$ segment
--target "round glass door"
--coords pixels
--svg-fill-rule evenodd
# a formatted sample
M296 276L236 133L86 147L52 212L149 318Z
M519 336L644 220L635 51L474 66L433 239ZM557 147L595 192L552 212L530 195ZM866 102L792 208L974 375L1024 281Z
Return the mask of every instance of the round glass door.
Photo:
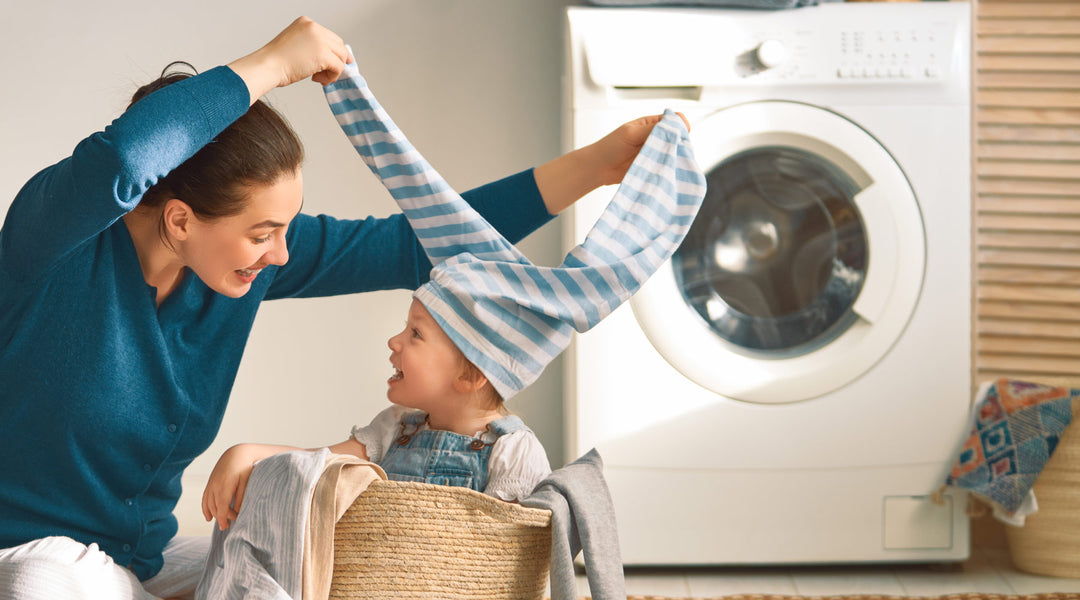
M732 345L733 349L764 358L783 358L811 352L835 339L857 319L851 309L862 288L868 264L868 238L854 199L861 188L847 173L815 154L793 147L769 146L750 149L725 159L707 173L707 193L701 209L684 242L672 258L675 277L684 299L718 336Z
M849 383L875 366L901 337L918 303L925 269L926 242L921 213L914 191L897 162L871 134L855 123L829 109L788 101L759 101L718 110L692 126L696 158L707 174L708 194L681 248L646 282L630 301L637 323L650 342L672 367L699 385L724 397L755 403L789 403L818 397Z

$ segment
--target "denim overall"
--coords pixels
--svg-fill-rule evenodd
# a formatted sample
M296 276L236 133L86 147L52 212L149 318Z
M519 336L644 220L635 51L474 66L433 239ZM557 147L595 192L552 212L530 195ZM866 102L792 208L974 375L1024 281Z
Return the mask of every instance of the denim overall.
M509 416L490 422L487 431L495 436L483 435L484 439L441 430L421 429L427 417L426 413L418 411L403 416L401 426L401 434L392 444L379 464L384 469L389 480L423 482L433 484L464 487L483 492L487 484L489 459L495 440L500 436L528 428L517 416Z

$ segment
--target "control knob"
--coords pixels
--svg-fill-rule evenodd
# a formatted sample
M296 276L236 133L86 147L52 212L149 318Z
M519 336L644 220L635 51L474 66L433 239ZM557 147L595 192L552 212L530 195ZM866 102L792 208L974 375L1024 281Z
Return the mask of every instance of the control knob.
M780 41L773 39L763 41L753 52L754 58L762 70L770 69L780 66L788 60L789 54L785 45Z

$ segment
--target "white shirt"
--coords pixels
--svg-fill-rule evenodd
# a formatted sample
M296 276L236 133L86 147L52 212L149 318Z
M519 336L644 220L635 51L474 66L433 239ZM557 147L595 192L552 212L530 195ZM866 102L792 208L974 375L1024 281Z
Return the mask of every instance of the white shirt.
M474 436L489 442L495 440L488 463L488 478L484 493L506 501L519 501L529 495L538 483L552 472L543 446L531 430L525 429L497 437L489 431L478 431ZM354 426L350 435L365 446L369 460L378 464L401 433L401 421L406 414L419 411L396 405L381 411L366 427ZM421 429L430 429L426 422L421 425Z

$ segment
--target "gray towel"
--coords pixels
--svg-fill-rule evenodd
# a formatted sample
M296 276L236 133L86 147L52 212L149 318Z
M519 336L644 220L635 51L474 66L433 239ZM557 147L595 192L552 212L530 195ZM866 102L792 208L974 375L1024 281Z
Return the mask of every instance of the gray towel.
M557 470L538 484L531 495L521 501L524 506L549 509L552 513L552 542L550 576L552 600L577 600L579 596L573 562L579 552L583 552L586 572L592 598L596 600L626 600L625 584L613 505L602 471L602 460L596 450L592 449L580 458L566 466Z

